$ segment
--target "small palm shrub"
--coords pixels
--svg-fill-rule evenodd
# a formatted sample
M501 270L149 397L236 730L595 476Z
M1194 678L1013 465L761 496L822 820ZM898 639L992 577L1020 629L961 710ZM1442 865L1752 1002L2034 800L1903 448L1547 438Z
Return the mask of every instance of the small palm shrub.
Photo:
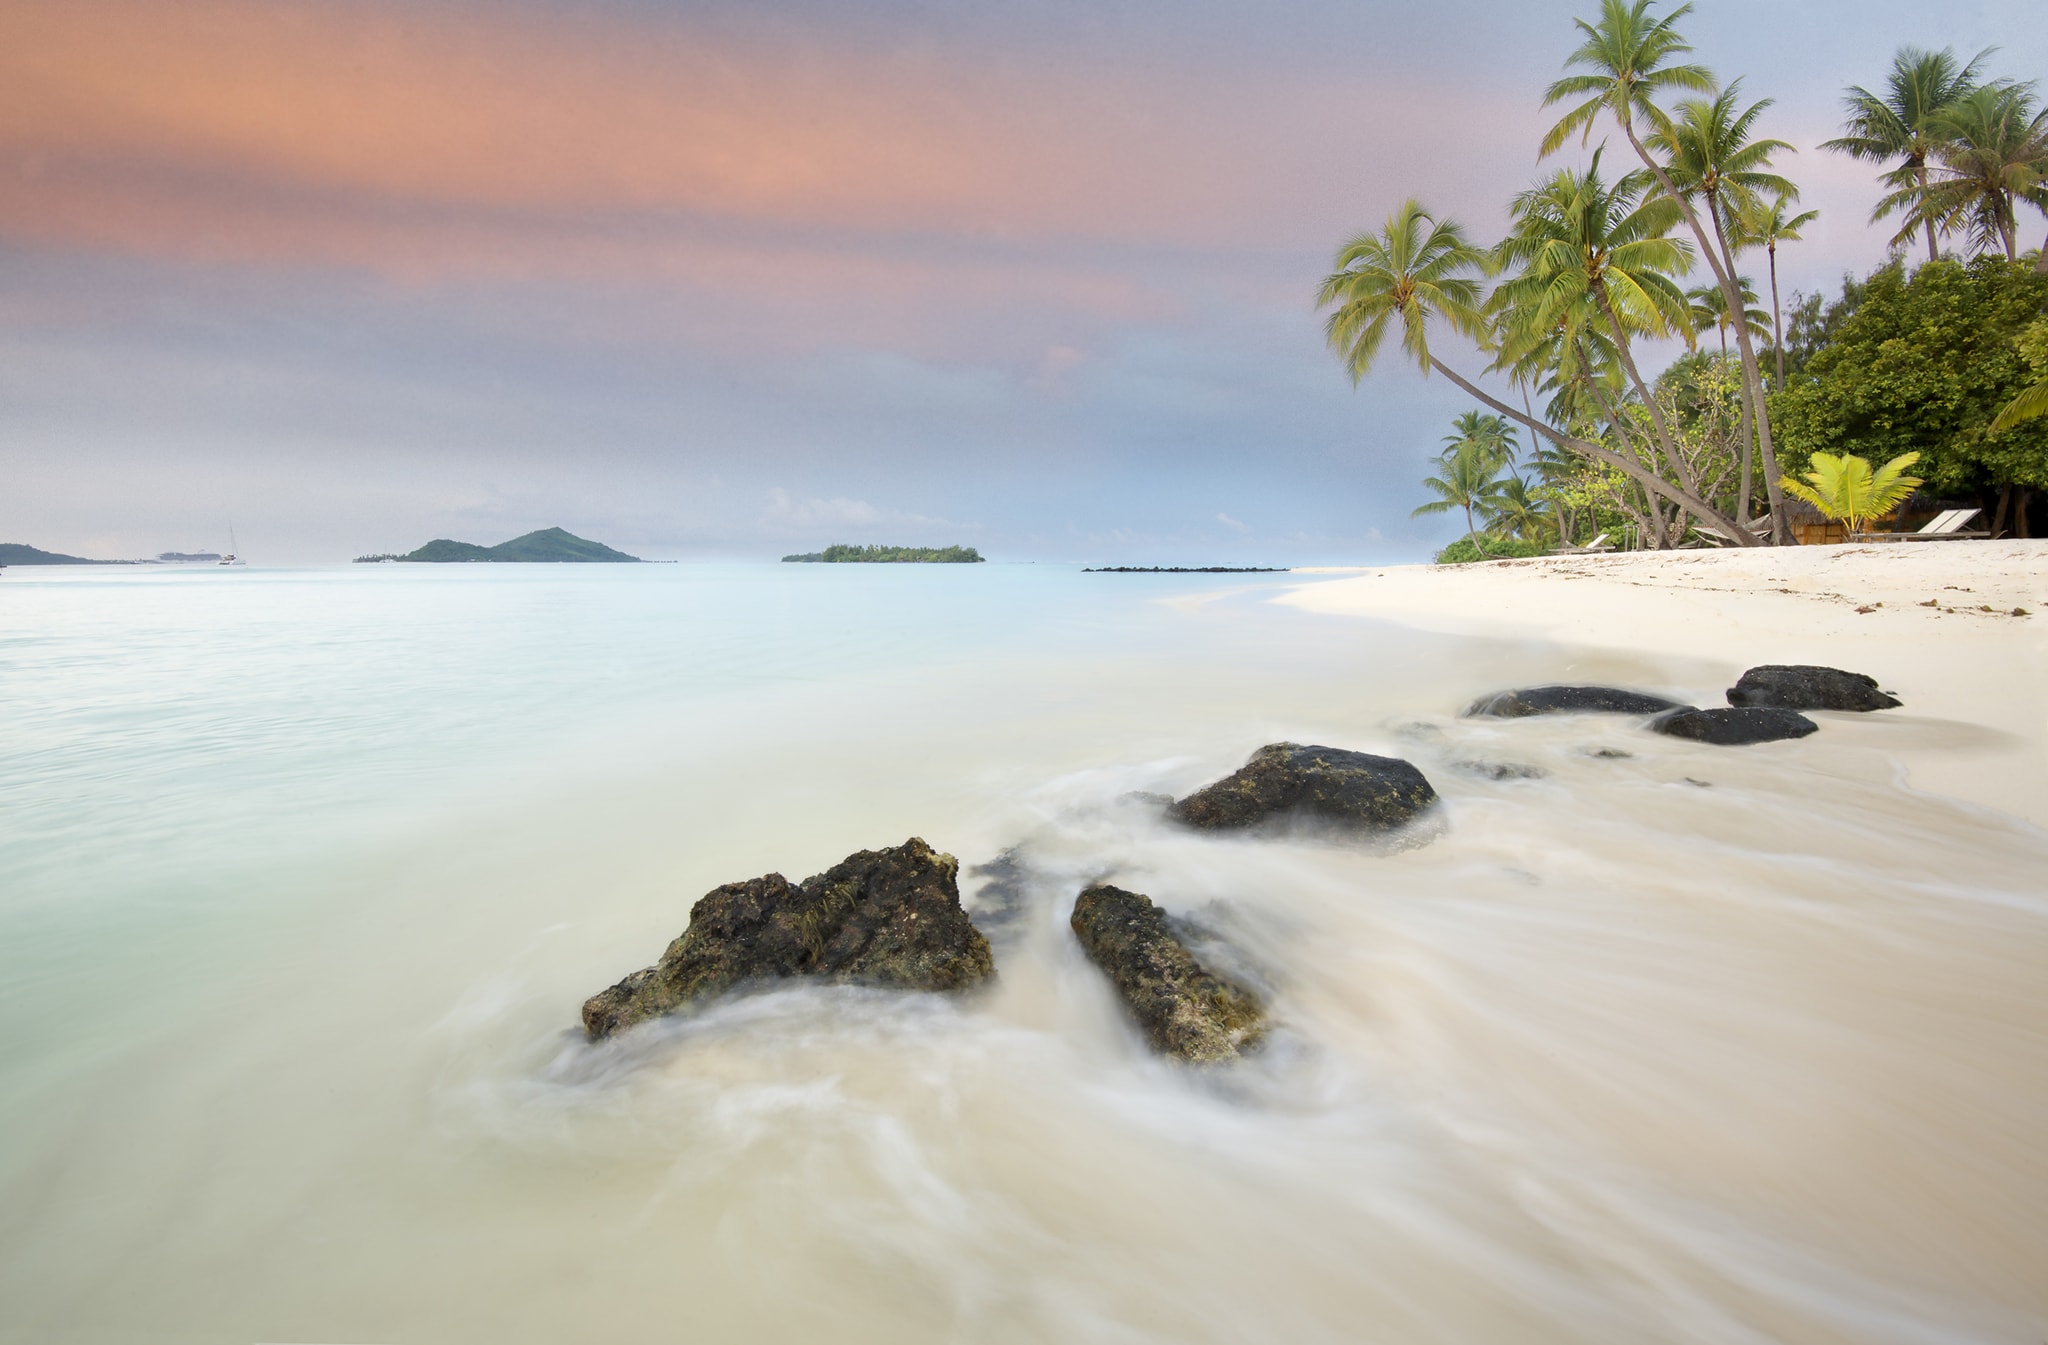
M1851 533L1866 531L1869 521L1886 515L1910 497L1923 481L1904 474L1921 456L1917 451L1899 455L1875 470L1867 460L1855 455L1815 452L1803 480L1786 475L1779 484L1786 493L1811 504L1829 519L1842 521Z

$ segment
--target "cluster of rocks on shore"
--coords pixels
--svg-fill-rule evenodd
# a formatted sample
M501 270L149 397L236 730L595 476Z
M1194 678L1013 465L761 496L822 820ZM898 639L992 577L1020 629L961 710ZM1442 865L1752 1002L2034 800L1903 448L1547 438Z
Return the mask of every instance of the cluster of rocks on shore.
M915 837L894 848L858 852L825 872L794 885L777 872L716 888L693 905L688 926L655 963L585 1001L581 1018L589 1040L601 1040L643 1021L692 1007L745 986L795 978L925 992L970 991L996 975L992 946L960 904L957 860ZM1145 895L1098 883L1078 894L1069 924L1087 958L1103 971L1154 1051L1202 1065L1231 1059L1255 1047L1267 1032L1267 1009L1254 990L1198 960L1167 914ZM1409 832L1439 797L1423 773L1408 761L1326 746L1279 743L1259 748L1241 769L1167 806L1168 817L1195 830L1285 835L1308 829L1353 837ZM1645 727L1662 734L1721 746L1805 737L1818 729L1805 710L1871 711L1900 705L1870 677L1823 667L1770 665L1748 670L1726 694L1729 707L1702 709L1625 689L1596 686L1541 686L1498 693L1471 704L1466 715L1509 719L1568 712L1649 716Z

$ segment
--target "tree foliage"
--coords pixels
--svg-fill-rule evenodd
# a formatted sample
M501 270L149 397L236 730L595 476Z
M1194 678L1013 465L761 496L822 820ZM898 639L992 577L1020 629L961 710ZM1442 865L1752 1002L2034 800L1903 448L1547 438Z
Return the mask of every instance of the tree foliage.
M1897 262L1878 271L1811 320L1824 337L1773 404L1784 444L1788 475L1803 469L1817 453L1852 454L1879 462L1916 451L1928 484L1942 493L1961 494L2015 485L2048 488L2048 422L2030 421L1993 436L1989 428L2000 411L2037 379L2020 351L2019 336L2048 312L2048 277L1997 255L1962 264L1949 259L1925 264L1910 274Z
M1502 559L1529 558L1545 554L1545 548L1537 544L1513 538L1483 535L1474 535L1459 539L1435 554L1434 561L1438 564L1453 564Z

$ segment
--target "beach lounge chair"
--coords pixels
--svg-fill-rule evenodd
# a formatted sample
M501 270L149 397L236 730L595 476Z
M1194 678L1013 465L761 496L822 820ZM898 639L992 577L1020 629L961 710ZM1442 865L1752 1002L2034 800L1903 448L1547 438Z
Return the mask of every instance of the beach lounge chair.
M1977 508L1962 508L1944 511L1915 532L1861 532L1852 534L1852 540L1893 542L1935 540L1954 540L1989 537L1988 530L1966 530L1966 525L1981 515L1982 510Z
M1695 522L1693 529L1704 543L1711 546L1723 546L1735 539L1724 530L1709 524ZM1753 537L1764 538L1770 534L1773 520L1767 515L1742 525L1743 530Z
M1602 532L1586 545L1582 547L1567 544L1553 549L1550 554L1555 555L1574 555L1597 554L1613 551L1615 547L1609 539L1608 533Z

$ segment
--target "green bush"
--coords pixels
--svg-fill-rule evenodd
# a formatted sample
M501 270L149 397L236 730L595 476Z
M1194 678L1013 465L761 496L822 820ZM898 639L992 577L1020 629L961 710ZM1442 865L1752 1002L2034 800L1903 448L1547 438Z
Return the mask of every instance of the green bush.
M1909 272L1901 263L1881 268L1815 317L1816 301L1807 301L1801 319L1830 333L1771 403L1781 465L1787 474L1803 473L1814 453L1853 454L1879 464L1909 451L1923 454L1915 470L1936 494L1961 495L2012 485L2048 489L2048 420L2020 424L1993 436L1988 429L1994 417L2036 378L2019 344L2030 325L2048 314L2048 276L2035 273L2030 264L1988 255L1971 262L1930 261Z
M1488 560L1537 557L1547 554L1547 548L1521 539L1472 535L1459 539L1436 554L1434 564L1457 564Z

